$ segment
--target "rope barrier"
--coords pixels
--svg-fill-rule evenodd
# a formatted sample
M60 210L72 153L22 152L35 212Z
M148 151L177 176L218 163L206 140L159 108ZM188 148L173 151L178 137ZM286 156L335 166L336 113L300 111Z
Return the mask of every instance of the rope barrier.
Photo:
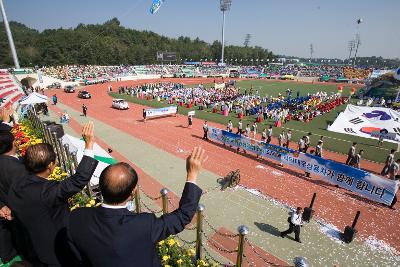
M177 235L174 237L176 238L182 242L184 243L184 245L190 246L196 243L196 240L192 241L188 241L183 239Z
M210 241L213 239L211 239L206 235L204 231L202 231L202 233L203 235L210 244L219 251L222 252L230 254L238 252L238 250L237 249L233 250L229 250L222 246L222 245L215 241ZM217 244L219 245L216 245Z
M185 231L186 230L192 231L197 230L197 225L194 224L192 227L185 227Z
M210 252L206 249L207 248L203 246L203 251L204 251L206 255L205 257L207 260L211 260L220 265L221 266L229 266L229 264L223 263L222 262L218 260L210 254Z
M140 203L149 211L156 214L160 214L164 211L162 209L158 211L152 209L141 200L140 199Z
M210 222L209 222L205 216L203 217L205 218L203 218L206 223L212 230L213 231L218 235L226 237L234 238L239 236L239 234L226 234L219 232L216 228L212 226Z
M244 258L248 266L253 266L254 262L250 262L247 258L248 257L244 254L243 253L243 258Z
M168 198L168 201L171 206L175 209L177 208L172 202L170 198Z
M153 197L145 193L143 189L140 187L139 186L140 191L147 197L152 200L154 200L154 201L162 198L162 196L157 197Z
M250 246L251 250L255 253L257 257L261 259L263 262L272 266L277 266L277 265L273 263L261 256L261 254L256 251L255 247L251 244L247 238L245 238L245 242Z

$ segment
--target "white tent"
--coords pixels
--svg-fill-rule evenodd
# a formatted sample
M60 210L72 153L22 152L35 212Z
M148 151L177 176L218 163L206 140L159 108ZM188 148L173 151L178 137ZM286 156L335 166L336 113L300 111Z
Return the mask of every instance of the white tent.
M44 95L34 92L27 96L23 97L20 102L21 105L40 104L38 103L47 103L48 99L48 97Z
M99 182L99 178L102 171L109 165L118 162L109 155L109 154L96 143L95 142L93 149L94 154L94 158L99 161L96 169L90 181L90 185L97 185ZM83 156L85 144L83 140L72 136L67 134L62 137L62 144L67 144L70 151L71 152L77 153L77 158L79 164Z

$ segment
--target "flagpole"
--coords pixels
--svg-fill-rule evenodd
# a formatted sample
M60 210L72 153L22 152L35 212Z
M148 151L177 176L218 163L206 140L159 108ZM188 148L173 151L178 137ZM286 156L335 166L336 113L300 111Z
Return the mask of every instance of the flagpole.
M11 31L9 25L5 10L3 2L3 0L0 0L0 5L1 11L3 18L4 23L6 32L8 38L9 44L11 51L14 63L15 68L19 69L20 67L18 59L17 54L14 43Z

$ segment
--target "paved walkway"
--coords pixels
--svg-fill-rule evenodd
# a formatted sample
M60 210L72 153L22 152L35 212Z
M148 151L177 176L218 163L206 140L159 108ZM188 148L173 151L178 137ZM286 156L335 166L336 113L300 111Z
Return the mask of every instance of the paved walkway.
M216 228L225 228L232 233L236 233L237 226L244 224L248 226L250 230L249 239L252 244L289 263L297 256L303 256L310 260L314 266L332 266L336 264L347 266L373 266L378 265L397 266L400 258L395 256L391 251L386 252L375 249L357 240L347 246L334 237L339 233L332 226L326 225L321 222L313 221L302 228L302 236L303 244L299 244L288 238L283 239L278 236L280 231L287 228L288 207L274 200L261 195L258 192L240 187L222 192L216 188L218 175L205 169L200 178L200 186L208 192L203 196L201 201L206 207L206 215L210 223ZM131 135L93 118L81 117L78 111L61 104L57 107L67 111L78 124L82 124L89 119L95 122L96 137L101 140L100 145L107 144L125 158L132 162L145 173L145 177L140 176L140 184L144 183L143 178L147 180L152 179L171 190L174 194L179 196L183 186L185 174L185 163L183 159L147 143ZM181 237L189 241L194 240L195 233L186 231ZM256 262L251 266L266 266L263 262L253 256L250 261ZM75 127L66 127L66 131L73 134L78 128L76 124ZM206 235L210 236L215 233L206 225ZM220 261L227 262L215 253L210 253ZM380 245L372 239L368 241L370 245ZM230 247L227 242L222 242L225 248ZM186 154L190 151L184 150L178 153ZM153 188L153 194L161 188ZM227 258L232 258L221 252ZM380 248L384 248L384 244L381 244ZM156 209L157 205L151 206ZM212 237L213 241L218 239Z

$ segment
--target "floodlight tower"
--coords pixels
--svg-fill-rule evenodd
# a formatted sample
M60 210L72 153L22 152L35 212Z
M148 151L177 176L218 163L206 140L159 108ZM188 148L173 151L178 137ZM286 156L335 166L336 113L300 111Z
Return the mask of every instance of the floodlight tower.
M251 34L246 34L244 44L245 47L248 47L250 42L251 36Z
M232 0L220 0L220 9L222 12L223 17L222 30L222 47L221 60L221 64L225 63L224 62L224 55L225 37L225 12L229 11L231 6Z
M16 51L12 35L9 25L5 10L3 2L3 0L0 0L0 7L3 18L5 29L8 39L15 67L15 68L19 69L20 67Z
M313 58L314 51L314 47L312 43L310 45L310 60L314 59Z
M353 65L355 66L356 62L358 49L361 44L359 29L360 31L360 25L363 21L363 19L359 18L356 22L357 26L356 30L355 47L355 52Z
M348 44L349 56L348 60L349 59L350 61L352 53L355 48L355 40L350 40Z
M354 61L353 65L357 64L356 63L358 49L361 44L360 36L357 32L356 36L355 45L355 50Z

